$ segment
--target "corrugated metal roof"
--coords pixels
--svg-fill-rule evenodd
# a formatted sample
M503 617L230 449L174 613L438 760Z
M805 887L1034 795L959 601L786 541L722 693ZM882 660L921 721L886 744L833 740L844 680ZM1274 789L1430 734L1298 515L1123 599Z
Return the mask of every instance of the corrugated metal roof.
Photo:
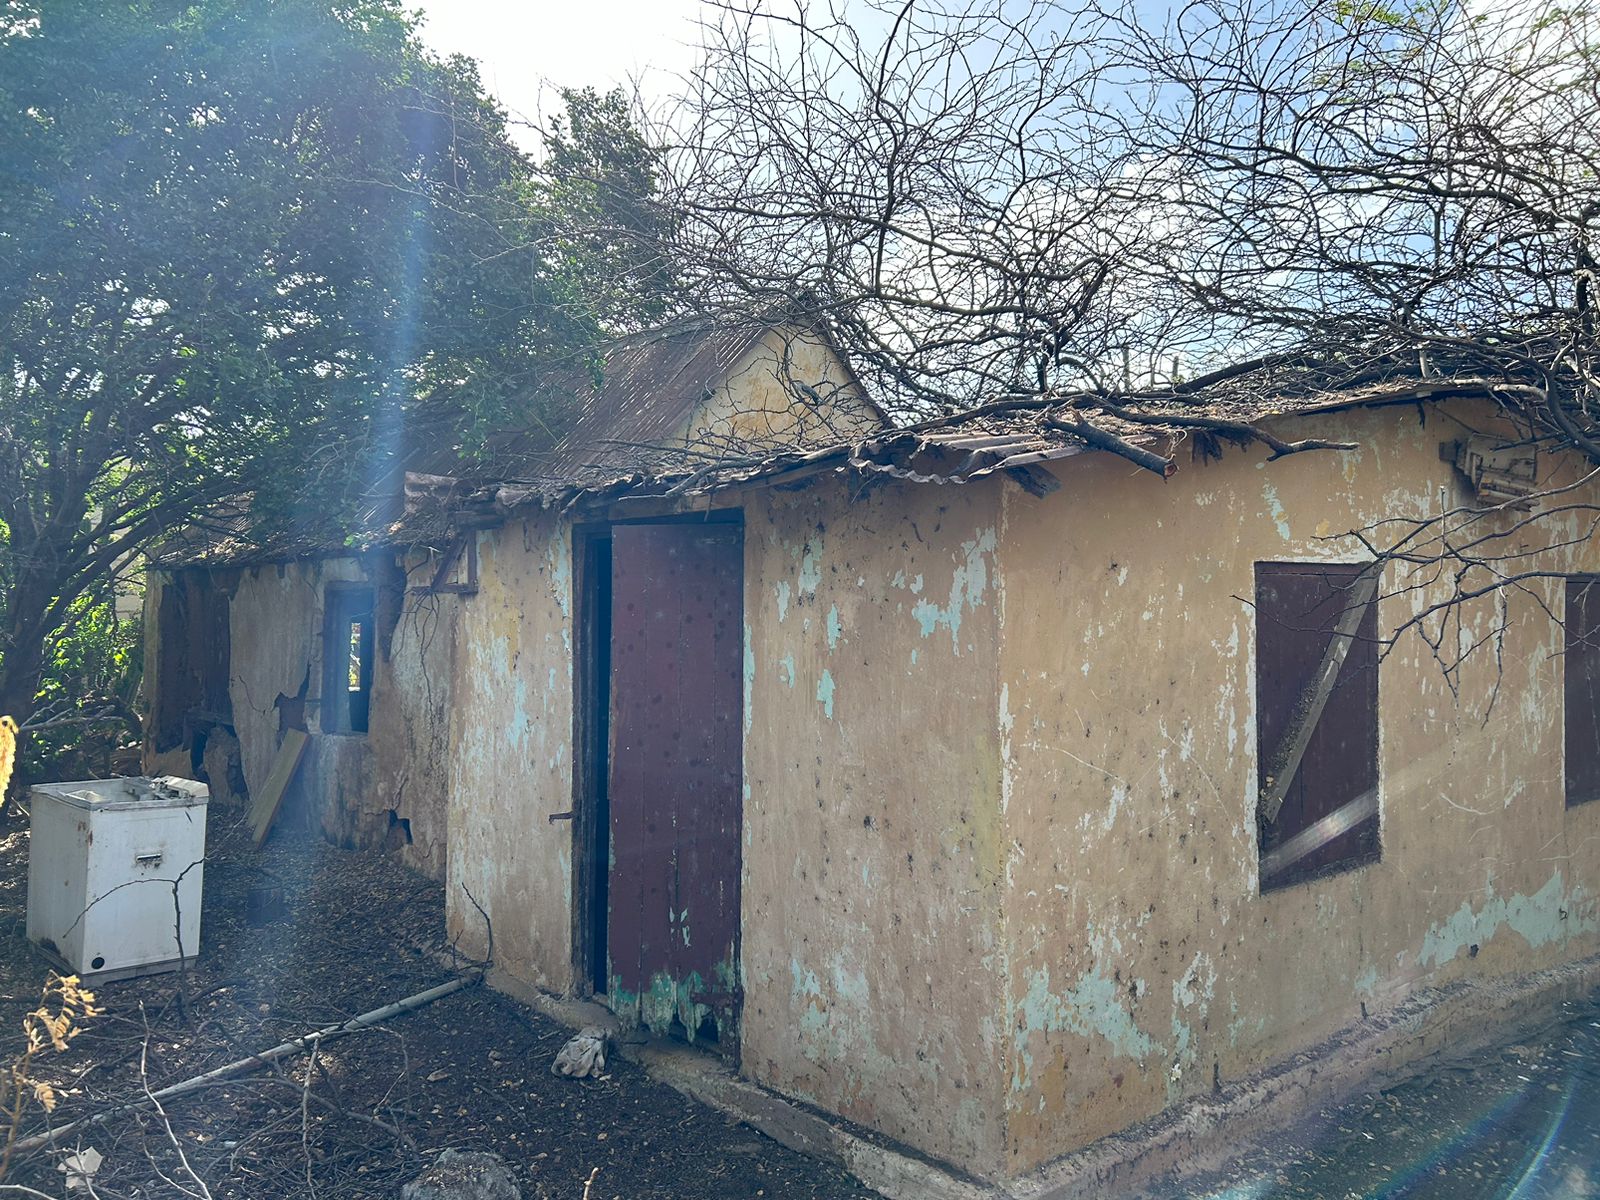
M707 399L759 342L769 328L760 324L719 327L685 326L621 341L608 348L601 361L598 380L577 374L560 389L569 393L578 413L569 430L553 449L545 449L526 433L493 439L488 464L500 477L584 486L641 469L665 470L684 465L683 452L670 443L698 406Z
M1369 406L1422 403L1495 394L1500 389L1485 379L1401 380L1331 391L1313 390L1261 400L1235 394L1160 398L1133 409L1099 398L1001 401L927 423L821 447L657 469L636 463L606 479L496 482L453 495L454 511L470 523L485 524L529 507L561 508L628 497L691 497L739 487L780 485L818 474L885 475L916 483L961 484L1005 471L1030 491L1047 492L1058 486L1046 464L1107 447L1108 438L1145 459L1143 466L1170 475L1172 454L1186 441L1200 458L1220 453L1223 444L1258 440L1244 431L1287 418Z
M608 355L604 380L586 396L578 423L552 453L522 453L513 438L501 446L493 462L462 476L408 473L403 516L389 527L368 532L365 542L438 545L464 527L495 523L528 508L561 508L620 499L703 496L730 488L779 485L822 474L885 475L916 483L959 484L1004 472L1036 494L1059 487L1047 464L1110 445L1165 474L1178 447L1187 440L1201 458L1219 452L1223 444L1255 440L1242 432L1290 417L1360 407L1504 394L1503 386L1478 378L1423 379L1400 377L1354 386L1321 386L1301 375L1273 380L1274 394L1265 394L1258 378L1247 389L1231 384L1188 394L1153 395L1120 404L1099 396L1024 398L994 402L930 422L812 448L767 449L728 447L711 457L668 445L694 410L767 331L753 327L735 330L691 330L620 345ZM315 546L292 552L293 538L278 530L252 548L242 535L186 542L178 554L159 556L167 565L302 556L319 552ZM329 554L346 548L339 543L322 549Z

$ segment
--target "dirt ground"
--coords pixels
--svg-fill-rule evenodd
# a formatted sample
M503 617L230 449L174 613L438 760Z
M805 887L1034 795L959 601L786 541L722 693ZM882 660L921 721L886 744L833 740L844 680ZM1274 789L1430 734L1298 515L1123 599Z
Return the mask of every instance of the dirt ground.
M308 1091L304 1056L169 1102L172 1137L153 1112L129 1113L13 1165L5 1181L64 1196L61 1154L88 1145L105 1156L92 1188L103 1199L167 1196L394 1200L400 1188L445 1147L494 1150L509 1160L527 1197L600 1200L679 1197L865 1198L874 1195L843 1173L801 1156L651 1080L633 1065L613 1056L607 1078L578 1082L552 1076L549 1063L570 1032L502 995L477 985L378 1028L335 1041L318 1055ZM380 855L348 853L302 835L279 832L260 853L250 850L239 810L212 808L200 960L183 981L175 973L99 987L103 1012L65 1052L46 1054L39 1073L64 1093L50 1123L55 1126L142 1095L141 1056L150 1088L160 1088L282 1041L421 991L452 977L440 964L443 890ZM22 1044L21 1017L34 1004L50 966L25 939L27 832L13 828L0 839L0 1051L8 1062ZM258 928L246 923L246 892L261 883L281 885L289 905L286 919ZM44 1113L33 1105L23 1120L23 1136L45 1129Z

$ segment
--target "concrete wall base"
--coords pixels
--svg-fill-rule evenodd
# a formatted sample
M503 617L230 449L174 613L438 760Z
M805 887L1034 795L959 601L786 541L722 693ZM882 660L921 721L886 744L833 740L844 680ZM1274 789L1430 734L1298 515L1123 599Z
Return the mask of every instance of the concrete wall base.
M1508 979L1465 981L1419 993L1390 1012L1376 1015L1277 1066L1227 1086L1214 1096L1180 1105L1154 1121L1104 1139L1007 1185L999 1194L1015 1200L1069 1200L1135 1193L1154 1184L1221 1168L1238 1155L1244 1143L1283 1130L1311 1112L1371 1090L1392 1086L1432 1066L1514 1040L1558 1017L1560 1004L1584 998L1600 985L1600 955L1552 969Z
M1099 1141L1018 1179L984 1182L858 1131L839 1121L743 1079L717 1057L670 1042L619 1042L621 1052L663 1083L749 1125L786 1146L842 1168L891 1200L1084 1200L1112 1195L1135 1195L1143 1188L1224 1167L1250 1141L1286 1128L1310 1112L1401 1081L1432 1066L1522 1038L1531 1030L1558 1018L1560 1005L1584 999L1600 985L1600 955L1548 970L1509 979L1466 981L1420 993L1388 1013L1376 1015L1271 1069L1229 1085L1213 1096L1180 1105L1156 1120ZM616 1030L616 1022L601 1005L555 997L491 970L489 984L568 1026L600 1025Z

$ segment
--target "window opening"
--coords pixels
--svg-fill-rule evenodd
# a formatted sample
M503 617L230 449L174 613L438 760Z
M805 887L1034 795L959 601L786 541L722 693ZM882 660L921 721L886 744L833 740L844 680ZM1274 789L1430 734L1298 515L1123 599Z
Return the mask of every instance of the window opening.
M325 608L324 652L325 664L321 716L322 730L329 733L363 733L368 731L374 648L373 593L371 588L330 589L326 595Z
M1357 564L1258 563L1256 569L1256 654L1260 876L1263 891L1374 861L1379 857L1378 770L1377 572Z
M1600 577L1579 577L1566 580L1564 627L1564 779L1565 799L1568 807L1600 799Z

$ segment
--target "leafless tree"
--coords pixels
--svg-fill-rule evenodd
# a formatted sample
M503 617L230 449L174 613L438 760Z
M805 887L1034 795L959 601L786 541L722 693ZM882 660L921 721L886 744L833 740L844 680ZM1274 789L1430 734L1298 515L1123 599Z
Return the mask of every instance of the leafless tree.
M1138 398L1189 394L1220 374L1278 385L1283 368L1316 369L1341 383L1408 369L1421 376L1470 371L1505 381L1545 433L1600 453L1583 405L1593 366L1591 229L1600 212L1596 133L1600 94L1590 15L1530 5L1480 16L1449 0L1394 11L1375 3L1233 0L1191 3L1154 26L1144 12L1099 1L907 0L892 5L726 4L707 32L708 54L674 127L669 179L695 299L708 306L786 306L825 320L843 347L912 416L1008 398L1031 402L1080 393Z
M682 108L665 122L665 173L689 303L714 313L779 309L827 328L880 401L911 422L978 406L1019 412L1164 474L1173 458L1127 435L1129 426L1158 425L1206 443L1264 441L1275 455L1329 445L1279 442L1247 415L1284 393L1394 385L1444 397L1456 386L1495 401L1514 442L1598 466L1594 234L1600 214L1600 69L1593 12L1516 0L1508 6L1469 6L1457 0L1197 0L1166 12L1113 0L721 0L705 27L706 53ZM1515 547L1527 541L1523 510L1474 505L1408 514L1359 533L1375 557L1402 561L1410 588L1453 577L1457 600L1547 572ZM1586 496L1563 477L1544 508L1568 512Z

